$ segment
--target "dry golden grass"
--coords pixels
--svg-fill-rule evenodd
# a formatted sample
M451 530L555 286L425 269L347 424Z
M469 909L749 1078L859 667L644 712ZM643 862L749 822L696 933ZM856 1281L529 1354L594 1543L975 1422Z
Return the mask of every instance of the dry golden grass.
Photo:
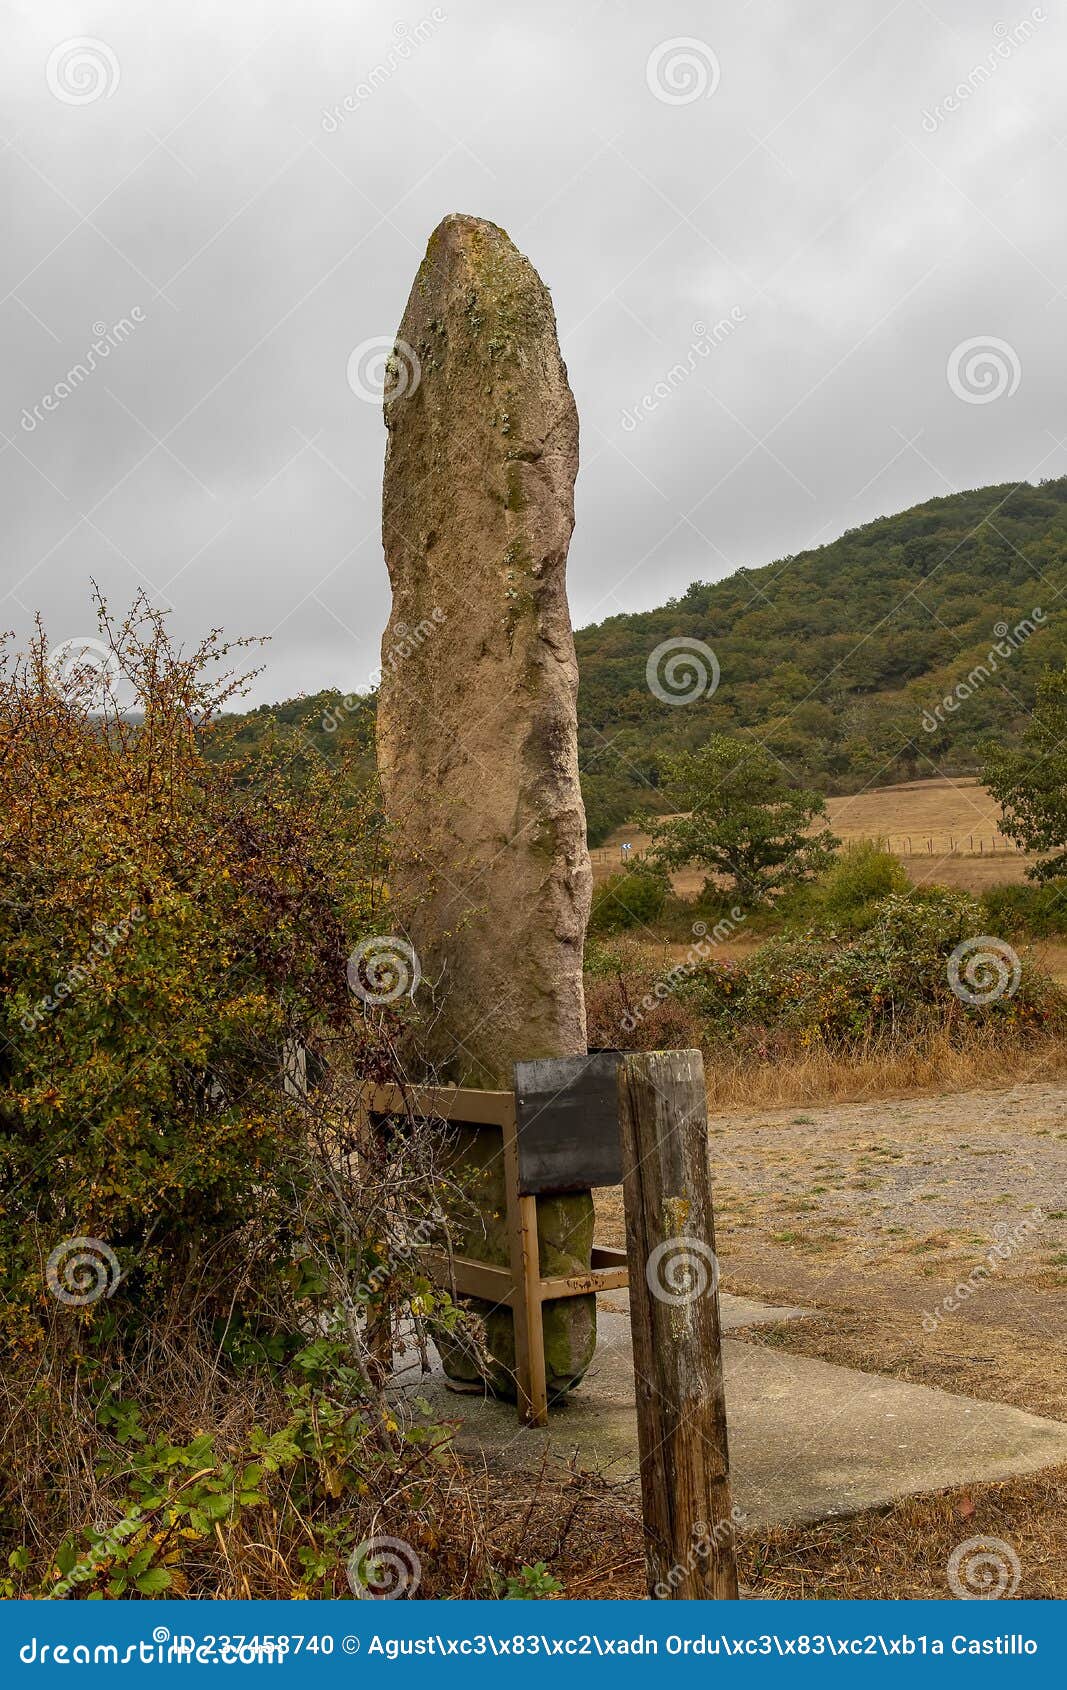
M913 851L925 850L930 839L936 849L954 839L962 850L977 849L982 840L986 851L1009 848L1001 831L1000 805L978 780L960 777L954 780L939 778L896 784L845 796L829 797L827 803L831 827L845 841L882 837L889 840L893 849L903 854L910 840Z
M962 856L954 853L930 856L903 856L899 858L912 882L917 885L937 885L978 895L997 886L1024 883L1035 858L1019 853L1014 855L982 856Z
M976 1028L966 1042L952 1041L941 1031L931 1033L901 1052L872 1047L868 1052L841 1057L819 1047L786 1060L755 1064L749 1056L717 1056L705 1059L709 1105L717 1109L850 1102L871 1098L908 1096L927 1091L952 1092L1004 1086L1019 1078L1034 1079L1067 1076L1067 1053L1061 1040L1050 1038L1045 1045L1008 1036L994 1038L987 1029Z
M1067 1558L1067 1471L1060 1467L1031 1477L909 1499L847 1519L773 1531L755 1543L742 1545L740 1564L748 1595L766 1599L943 1599L952 1596L946 1571L951 1554L965 1541L982 1536L1010 1544L1020 1559L1019 1599L1064 1599Z
M1030 1477L902 1501L850 1517L746 1535L743 1527L737 1553L743 1596L748 1599L949 1599L947 1568L951 1553L965 1540L982 1535L1012 1544L1020 1559L1019 1599L1064 1599L1067 1554L1067 1470L1058 1468ZM568 1533L553 1542L552 1523L538 1511L532 1523L532 1553L548 1545L545 1557L562 1584L564 1598L637 1599L645 1597L643 1534L636 1506L609 1486L586 1477L579 1488L559 1487L556 1517L568 1519ZM541 1505L551 1503L551 1491L545 1488Z
M910 782L827 799L830 827L846 843L883 838L919 884L927 880L977 893L997 884L1020 882L1034 859L1018 851L1003 833L1000 806L979 781L963 777ZM620 869L620 843L630 841L635 857L650 843L648 834L621 827L592 853L595 879L600 880ZM672 878L677 894L692 898L703 886L703 871L686 868Z

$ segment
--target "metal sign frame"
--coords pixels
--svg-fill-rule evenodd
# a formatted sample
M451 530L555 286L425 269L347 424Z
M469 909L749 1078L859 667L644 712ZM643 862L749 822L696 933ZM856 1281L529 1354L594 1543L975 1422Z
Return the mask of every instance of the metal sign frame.
M429 1253L427 1257L438 1281L460 1296L472 1296L512 1310L515 1331L517 1407L520 1420L544 1427L549 1419L542 1307L545 1302L628 1286L626 1251L593 1246L590 1269L582 1274L543 1276L540 1265L536 1194L524 1188L520 1175L519 1108L516 1091L490 1091L438 1086L369 1085L362 1087L361 1104L368 1118L393 1115L496 1128L501 1132L510 1262L508 1268L469 1257ZM614 1178L587 1180L584 1186L553 1187L544 1189L581 1189L593 1184L618 1183ZM517 1069L544 1068L543 1064L518 1064ZM598 1067L596 1085L604 1086L604 1072ZM535 1131L527 1146L538 1139Z

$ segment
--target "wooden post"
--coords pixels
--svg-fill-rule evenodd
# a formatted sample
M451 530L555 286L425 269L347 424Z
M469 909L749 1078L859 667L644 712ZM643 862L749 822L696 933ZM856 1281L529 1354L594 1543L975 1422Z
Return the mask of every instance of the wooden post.
M548 1425L548 1405L542 1310L539 1291L540 1273L536 1197L520 1195L514 1096L511 1098L507 1119L503 1121L503 1163L506 1193L507 1221L513 1290L511 1300L515 1338L517 1399L520 1420L539 1426Z
M628 1055L619 1068L619 1096L631 1315L649 1596L681 1599L736 1598L735 1517L731 1504L708 1148L707 1104L701 1052L684 1050Z

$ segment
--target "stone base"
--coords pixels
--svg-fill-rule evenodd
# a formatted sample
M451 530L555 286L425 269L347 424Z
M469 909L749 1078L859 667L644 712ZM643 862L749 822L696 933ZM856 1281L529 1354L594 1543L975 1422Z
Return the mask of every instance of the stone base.
M468 1219L455 1241L458 1252L493 1265L508 1266L511 1260L500 1135L496 1130L465 1126L458 1130L452 1164L479 1213L474 1226ZM553 1300L542 1307L547 1386L550 1399L577 1387L592 1360L596 1345L596 1298L592 1295ZM537 1200L537 1227L542 1276L585 1273L590 1270L595 1216L591 1192L542 1197ZM475 1367L469 1354L457 1345L443 1344L441 1354L446 1375L458 1384L487 1385L495 1394L514 1401L516 1357L513 1316L510 1309L470 1299L471 1305L484 1320L486 1345L494 1365L485 1379Z

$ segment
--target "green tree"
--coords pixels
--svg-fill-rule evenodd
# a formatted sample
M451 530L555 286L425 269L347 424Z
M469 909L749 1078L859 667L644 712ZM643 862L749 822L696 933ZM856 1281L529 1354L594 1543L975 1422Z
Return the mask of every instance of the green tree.
M669 869L694 864L717 876L726 877L741 900L751 905L772 901L786 888L827 868L839 843L827 827L813 828L826 815L822 795L795 788L782 764L760 744L715 734L698 750L665 761L665 794L680 813L653 824L653 856Z
M1029 851L1041 853L1044 859L1029 871L1032 878L1043 881L1067 874L1067 666L1061 669L1046 669L1040 680L1032 719L1018 750L993 743L985 747L984 781L1003 807L1003 830Z

